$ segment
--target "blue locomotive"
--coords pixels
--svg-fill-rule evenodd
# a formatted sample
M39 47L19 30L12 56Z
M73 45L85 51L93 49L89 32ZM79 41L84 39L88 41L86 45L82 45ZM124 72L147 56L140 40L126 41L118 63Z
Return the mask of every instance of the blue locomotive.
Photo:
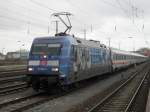
M135 63L143 62L146 58L145 56L140 55L131 53L107 48L105 45L101 45L99 41L91 40L80 39L70 35L57 35L53 37L47 37L35 38L32 45L29 56L28 65L28 74L29 82L35 90L51 87L51 85L58 85L63 88L75 83L95 76L104 74L110 72L119 68L125 67Z
M112 70L111 61L110 50L103 45L100 44L100 42L92 40L89 41L87 40L76 38L73 36L67 35L61 36L57 35L59 36L49 37L43 37L34 39L29 56L28 67L28 77L30 77L30 80L34 89L35 87L36 89L53 84L60 84L61 86L65 86L94 76L99 75L113 71Z

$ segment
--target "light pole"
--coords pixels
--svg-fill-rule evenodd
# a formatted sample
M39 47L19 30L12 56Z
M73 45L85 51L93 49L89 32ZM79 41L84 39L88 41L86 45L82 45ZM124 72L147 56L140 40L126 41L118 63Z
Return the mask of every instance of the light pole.
M108 40L108 44L110 49L111 43L111 38L109 36Z
M21 59L21 49L20 44L19 47L20 57ZM21 43L20 39L19 41L16 42Z
M21 58L21 47L26 45L23 43L20 42L22 41L16 41L22 45L19 45L20 53L19 52L20 56L20 60Z
M4 52L5 48L2 48L2 53L4 56Z
M119 50L120 50L121 42L120 40L118 43Z
M133 45L133 53L135 50L134 41L134 39L132 43ZM129 39L133 39L133 37L128 37Z

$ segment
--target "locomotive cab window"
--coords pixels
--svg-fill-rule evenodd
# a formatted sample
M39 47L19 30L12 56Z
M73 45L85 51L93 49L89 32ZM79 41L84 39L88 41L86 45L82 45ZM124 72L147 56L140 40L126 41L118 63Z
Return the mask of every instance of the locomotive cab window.
M32 48L32 54L48 54L53 56L57 56L60 55L61 51L61 45L59 44L34 44Z

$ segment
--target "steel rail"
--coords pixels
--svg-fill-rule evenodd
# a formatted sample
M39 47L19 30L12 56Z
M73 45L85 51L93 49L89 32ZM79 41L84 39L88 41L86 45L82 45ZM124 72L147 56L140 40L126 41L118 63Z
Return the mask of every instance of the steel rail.
M5 106L19 102L32 98L36 97L44 93L37 93L39 94L35 94L26 96L20 98L14 99L10 101L4 102L0 104L0 109L4 107Z
M147 74L148 76L149 71L147 71L144 76L142 80L135 93L129 103L124 112L128 112L129 109L133 103L133 102L135 99L140 90L140 87L141 89L143 82L144 84L144 79L145 81Z
M19 71L25 71L27 69L14 69L10 70L0 70L0 75L2 73L6 73Z
M130 82L139 72L135 72L137 73L133 73L135 74L132 76L122 84L111 93L109 94L103 99L89 110L88 111L88 112L92 112L100 105L101 105L107 100L120 90L120 89Z
M24 74L26 74L26 70L20 70L18 71L11 71L7 72L9 71L5 72L0 72L0 78L11 77L12 76L16 76Z
M2 95L16 91L27 88L29 87L27 86L26 82L24 82L22 83L16 84L4 87L0 87L0 95Z

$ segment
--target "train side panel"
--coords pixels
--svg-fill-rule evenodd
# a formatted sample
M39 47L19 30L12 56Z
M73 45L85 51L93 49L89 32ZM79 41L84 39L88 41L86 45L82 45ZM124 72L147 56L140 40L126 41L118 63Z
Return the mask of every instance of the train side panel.
M137 64L143 62L147 59L147 57L136 53L129 52L116 49L111 49L112 55L111 56L112 62L112 66L114 71L118 69L124 68L134 64Z
M71 63L72 67L71 72L69 78L71 83L72 83L86 79L99 75L101 75L105 73L111 72L111 67L112 69L111 63L110 50L106 48L99 47L92 47L86 46L82 44L81 44L77 46L73 46L71 55L72 59Z

